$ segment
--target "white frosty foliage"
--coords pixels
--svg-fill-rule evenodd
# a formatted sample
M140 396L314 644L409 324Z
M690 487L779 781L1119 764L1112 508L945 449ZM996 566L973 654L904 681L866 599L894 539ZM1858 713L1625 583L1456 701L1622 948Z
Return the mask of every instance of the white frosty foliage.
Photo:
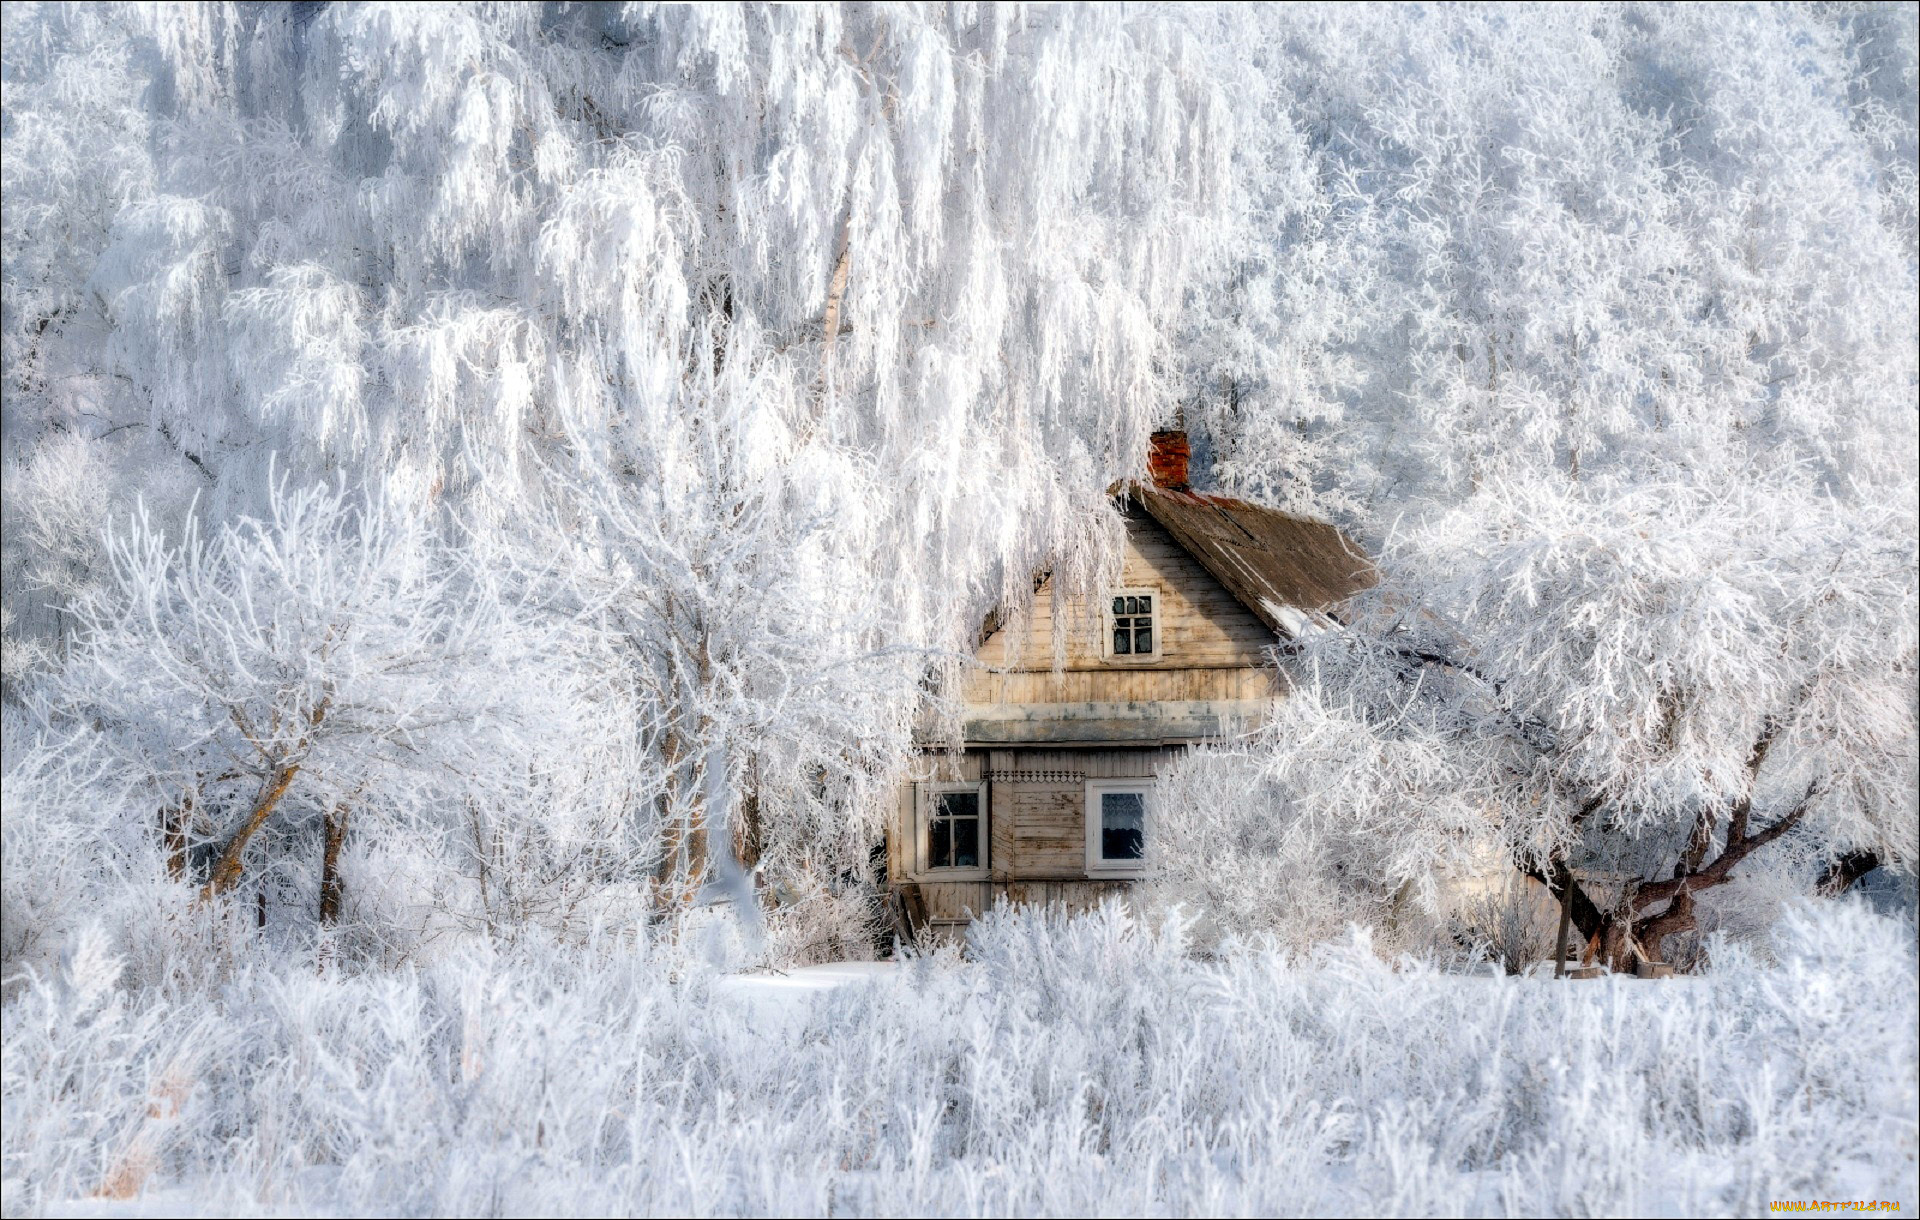
M1199 934L1210 941L1237 934L1276 934L1294 951L1336 938L1355 923L1372 931L1383 953L1431 950L1459 901L1458 883L1500 868L1499 839L1466 788L1457 757L1443 740L1405 732L1333 705L1325 690L1303 689L1286 701L1268 724L1249 740L1190 754L1161 775L1157 788L1149 892L1157 906L1183 905L1200 921Z
M142 521L109 541L110 586L80 608L76 652L27 715L11 716L8 780L7 859L31 875L7 886L8 958L70 922L53 914L68 885L103 892L157 875L157 833L168 816L181 815L180 861L200 874L264 804L272 813L251 856L268 873L318 862L317 819L331 809L362 819L355 833L378 854L425 852L422 860L388 859L415 887L397 910L359 912L367 929L417 924L422 903L494 926L499 890L543 876L562 891L629 879L653 863L652 809L637 788L650 779L624 729L632 720L627 693L612 683L592 624L531 615L538 582L473 550L456 557L417 517L382 502L355 504L340 490L272 493L271 520L236 524L171 546ZM522 901L511 922L552 914ZM529 855L503 867L516 846ZM300 904L318 901L308 881Z
M853 445L876 472L874 554L943 553L960 595L907 580L883 582L908 631L944 633L956 606L977 613L980 592L1013 589L1112 477L1132 467L1162 402L1168 337L1223 189L1224 112L1197 53L1168 22L1115 10L890 10L373 5L282 7L47 9L9 54L10 82L146 65L159 81L151 98L166 137L120 158L148 184L91 243L98 264L81 271L108 350L26 295L8 298L19 363L88 360L98 369L94 435L119 422L159 429L215 479L220 506L257 504L264 455L346 465L418 498L454 497L495 521L548 494L529 458L640 475L699 413L717 410L757 432L758 468L806 465L817 446ZM91 192L93 115L24 95L18 122L43 143L8 142L23 213ZM39 382L11 392L23 447L70 404L71 390ZM689 400L688 369L712 358L748 374L727 382L752 397ZM50 234L22 228L8 274L58 279L29 265Z
M1147 934L1115 910L1081 921L999 917L975 929L971 963L944 956L903 965L891 976L788 1002L698 973L673 983L660 965L629 953L473 953L428 969L352 978L257 966L213 995L142 996L137 1019L102 982L116 968L79 953L59 976L35 981L9 1011L3 1144L9 1210L32 1214L78 1196L192 1182L196 1199L337 1213L1048 1215L1265 1215L1306 1213L1750 1214L1778 1198L1916 1199L1912 926L1848 904L1792 914L1774 935L1771 966L1728 951L1709 975L1683 981L1568 984L1387 966L1363 940L1329 947L1309 959L1242 950L1212 964L1193 961L1176 931Z
M634 800L660 799L673 853L696 858L735 839L795 874L863 870L877 826L869 797L898 762L924 670L951 663L993 603L1029 596L1037 566L1084 577L1115 552L1104 487L1138 465L1147 432L1173 399L1171 341L1194 280L1214 255L1228 201L1224 94L1188 33L1166 13L1115 8L346 5L238 5L13 9L7 45L9 219L69 216L72 233L29 222L7 229L7 422L8 540L9 675L24 680L51 663L67 604L109 576L96 539L139 498L163 536L272 516L270 469L342 476L370 499L429 515L439 540L556 572L548 614L608 614L607 680L634 696L622 730L643 747Z
M1909 873L1916 855L1917 47L1914 6L15 4L5 5L0 425L0 697L4 702L5 1211L157 1190L358 1212L1268 1214L1278 1211L1751 1212L1773 1197L1914 1197L1912 927L1792 903L1835 854L1866 849ZM698 964L742 951L780 962L860 951L870 932L870 851L919 706L953 675L986 612L1110 574L1119 535L1105 492L1183 406L1202 480L1335 518L1386 556L1380 593L1290 648L1291 697L1266 731L1164 776L1156 897L1200 912L1211 962L1120 919L995 918L963 964L942 957L763 1029ZM1570 862L1615 889L1786 818L1794 831L1702 896L1684 983L1554 988L1380 963L1466 927L1515 965L1539 953L1539 931L1454 885L1491 861ZM272 799L234 886L196 904L229 843ZM752 887L771 917L730 930L697 904ZM335 920L319 918L323 858L346 884ZM1337 937L1352 922L1371 934L1310 959L1279 954Z
M1375 538L1421 500L1454 501L1489 481L1625 471L1638 480L1808 461L1826 473L1911 493L1916 443L1915 97L1920 64L1912 6L1749 8L1301 5L1278 11L1228 10L1206 40L1236 88L1239 271L1223 290L1203 294L1184 343L1196 421L1212 434L1223 481L1309 506L1320 501Z

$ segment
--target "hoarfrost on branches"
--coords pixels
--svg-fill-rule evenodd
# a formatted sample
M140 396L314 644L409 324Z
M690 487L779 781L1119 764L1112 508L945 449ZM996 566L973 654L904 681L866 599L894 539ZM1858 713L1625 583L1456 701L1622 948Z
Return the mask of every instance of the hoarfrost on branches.
M1920 40L1914 7L131 4L5 5L0 421L6 1211L174 1188L365 1211L1260 1212L1289 1209L1750 1212L1766 1197L1913 1196L1912 924L1800 901L1882 864L1910 889L1916 851L1916 471L1920 469ZM1289 695L1259 734L1187 757L1161 779L1150 907L1189 911L1149 934L1114 909L1083 920L999 912L976 930L967 963L936 952L758 1031L706 959L788 964L873 950L876 840L921 715L945 706L989 612L1024 613L1041 572L1072 593L1113 575L1123 537L1107 490L1139 472L1152 429L1191 429L1197 484L1333 519L1382 558L1383 584L1326 633L1278 644ZM1586 953L1618 965L1664 952L1697 972L1659 995L1439 974L1489 947L1515 972L1540 955L1536 929L1472 879L1509 872L1567 903ZM760 912L728 943L717 898Z

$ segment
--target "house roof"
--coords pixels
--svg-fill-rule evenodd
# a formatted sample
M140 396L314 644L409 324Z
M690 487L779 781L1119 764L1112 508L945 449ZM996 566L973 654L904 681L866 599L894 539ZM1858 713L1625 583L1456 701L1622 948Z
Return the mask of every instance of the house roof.
M1246 608L1277 632L1296 638L1328 623L1327 612L1338 603L1378 583L1377 571L1369 558L1334 526L1232 498L1173 489L1135 480L1119 489L1153 518Z

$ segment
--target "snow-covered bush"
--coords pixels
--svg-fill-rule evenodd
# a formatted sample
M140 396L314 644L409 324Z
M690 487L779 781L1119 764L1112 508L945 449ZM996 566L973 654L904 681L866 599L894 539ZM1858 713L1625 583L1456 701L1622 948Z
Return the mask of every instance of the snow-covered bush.
M1254 1215L1308 1213L1749 1214L1780 1198L1916 1199L1914 927L1846 902L1795 908L1777 925L1766 960L1729 948L1695 979L1564 983L1385 962L1363 937L1302 955L1241 948L1207 963L1193 958L1179 926L1142 928L1116 906L1087 917L997 915L976 926L966 960L947 951L824 993L782 989L790 979L717 978L693 959L660 960L630 945L473 947L427 966L372 973L319 972L296 960L244 969L216 989L115 991L116 966L94 939L8 1004L0 1159L9 1214L41 1214L89 1197L152 1191L143 1207L223 1198L241 1207L345 1213Z
M1502 868L1489 823L1466 796L1445 796L1451 760L1431 742L1330 709L1323 697L1307 692L1284 703L1256 735L1234 745L1193 751L1160 776L1148 896L1160 908L1183 905L1201 921L1197 932L1208 944L1229 933L1272 936L1296 951L1339 937L1354 923L1369 929L1384 951L1431 950L1465 895L1460 888Z
M154 827L138 825L137 804L142 784L111 764L92 733L85 728L36 726L20 708L3 709L5 746L0 751L0 849L6 865L0 872L0 969L9 979L23 963L45 963L68 947L68 939L90 920L99 918L101 902L146 890L146 884L163 875L162 847Z

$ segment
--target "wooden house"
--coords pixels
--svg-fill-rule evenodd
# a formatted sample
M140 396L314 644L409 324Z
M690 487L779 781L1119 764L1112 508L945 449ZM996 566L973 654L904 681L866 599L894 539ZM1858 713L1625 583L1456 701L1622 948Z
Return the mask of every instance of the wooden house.
M1120 581L1095 599L1060 596L1043 580L1033 612L1010 627L989 625L963 687L962 740L922 750L893 810L887 836L888 881L909 926L951 929L1000 902L1060 903L1083 908L1140 877L1154 825L1154 778L1168 761L1193 744L1252 728L1282 693L1271 650L1303 634L1332 627L1337 604L1375 582L1370 561L1332 526L1242 501L1189 490L1185 433L1163 432L1154 436L1149 479L1113 489L1128 531Z

